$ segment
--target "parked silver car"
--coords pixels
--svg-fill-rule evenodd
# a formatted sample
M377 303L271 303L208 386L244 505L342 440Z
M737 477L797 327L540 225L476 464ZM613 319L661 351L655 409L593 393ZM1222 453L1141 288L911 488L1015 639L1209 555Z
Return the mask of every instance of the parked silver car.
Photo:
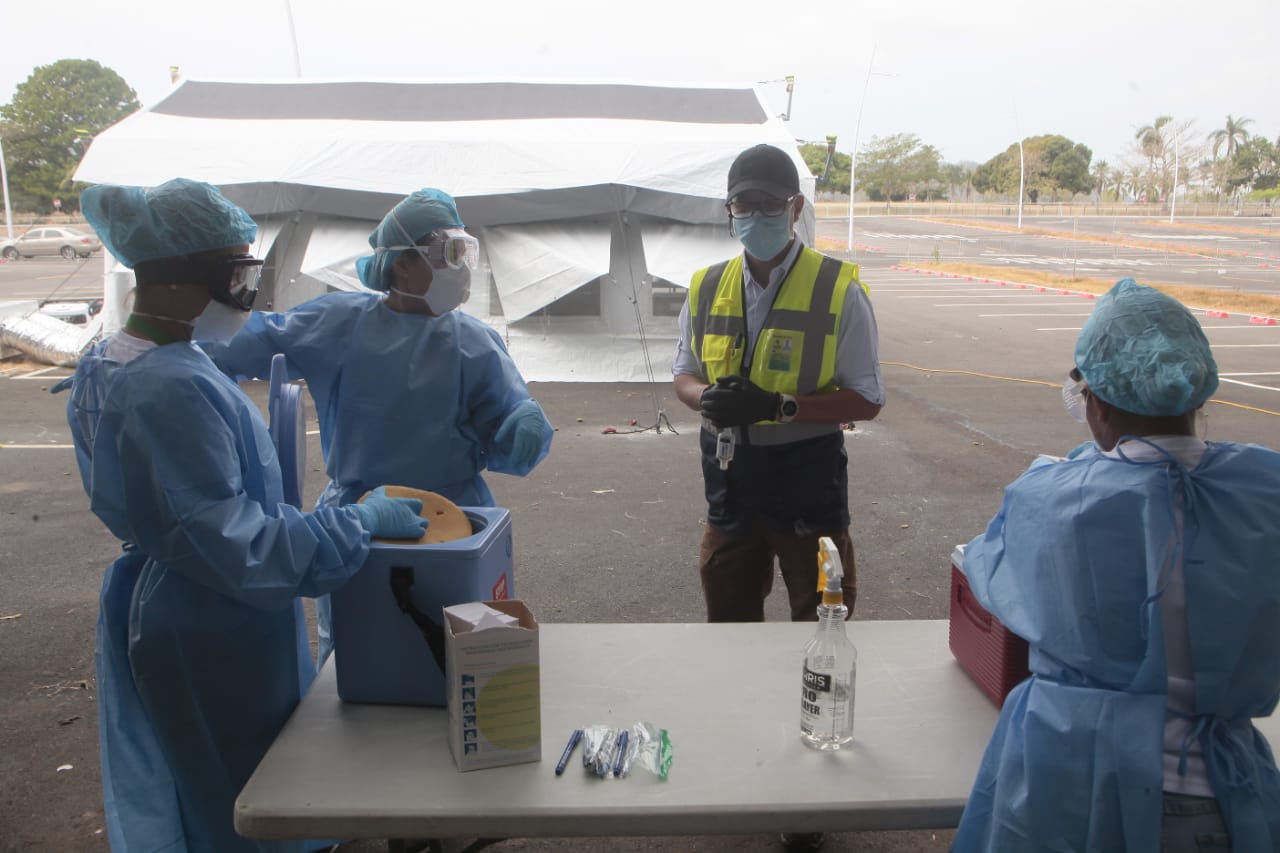
M12 240L0 241L0 256L10 260L16 260L20 257L32 257L42 255L59 255L70 260L78 257L87 258L102 249L102 243L95 234L75 229L63 227L43 227L33 229Z

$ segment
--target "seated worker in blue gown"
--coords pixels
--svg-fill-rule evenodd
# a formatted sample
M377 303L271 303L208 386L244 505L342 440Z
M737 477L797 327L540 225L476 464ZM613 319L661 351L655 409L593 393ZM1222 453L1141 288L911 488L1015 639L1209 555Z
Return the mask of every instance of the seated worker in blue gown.
M1218 386L1218 371L1206 337L1191 312L1170 297L1125 278L1100 299L1076 342L1074 367L1063 391L1068 410L1087 422L1094 439L1062 460L1040 459L1006 489L1001 510L964 553L964 571L980 604L1030 644L1030 676L1007 696L953 844L953 851L1117 851L1280 850L1280 775L1267 741L1250 720L1271 715L1280 696L1280 454L1263 446L1203 441L1195 435L1196 415Z
M257 225L208 184L177 178L154 188L95 185L81 195L84 215L113 256L135 271L135 305L123 328L81 358L72 381L67 413L90 508L123 544L123 554L105 571L95 649L100 745L108 841L114 851L291 851L315 848L305 842L256 842L238 836L233 827L233 802L316 674L298 596L320 596L340 586L364 564L371 536L418 538L425 526L419 501L378 496L363 504L304 513L283 502L282 474L259 408L189 340L193 324L214 300L248 311L262 262L248 254Z
M274 354L285 353L290 378L305 379L317 411L322 449L330 481L316 505L326 507L350 504L375 485L392 483L437 493L461 506L495 506L495 501L480 472L487 470L524 477L548 454L554 430L529 391L495 329L456 308L469 296L470 273L477 263L478 245L464 230L452 197L436 189L421 189L395 205L368 238L375 253L356 262L362 282L374 292L335 292L318 297L284 313L255 312L231 341L204 343L212 360L231 377L267 378ZM316 603L321 660L330 652L328 600Z

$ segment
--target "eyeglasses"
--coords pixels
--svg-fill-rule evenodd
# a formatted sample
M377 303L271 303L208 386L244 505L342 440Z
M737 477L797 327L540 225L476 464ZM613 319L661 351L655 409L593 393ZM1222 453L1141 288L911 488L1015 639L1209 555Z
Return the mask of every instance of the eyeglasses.
M461 229L449 228L435 231L430 234L420 244L380 247L375 251L382 252L416 250L434 269L460 269L464 267L474 270L478 265L478 240Z
M762 215L766 217L774 217L779 216L786 212L796 196L793 195L785 199L780 199L773 197L768 197L755 201L745 201L734 199L726 203L725 207L732 219L748 219L756 215Z

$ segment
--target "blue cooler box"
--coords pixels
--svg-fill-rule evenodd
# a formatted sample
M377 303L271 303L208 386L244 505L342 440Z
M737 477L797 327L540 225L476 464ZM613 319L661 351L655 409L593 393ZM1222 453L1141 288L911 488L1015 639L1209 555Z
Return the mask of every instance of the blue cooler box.
M338 693L343 702L443 706L447 704L444 664L443 607L474 601L503 600L514 596L512 535L508 510L499 508L460 507L471 522L474 533L469 537L439 544L407 545L373 542L366 564L343 586L331 594L333 643Z

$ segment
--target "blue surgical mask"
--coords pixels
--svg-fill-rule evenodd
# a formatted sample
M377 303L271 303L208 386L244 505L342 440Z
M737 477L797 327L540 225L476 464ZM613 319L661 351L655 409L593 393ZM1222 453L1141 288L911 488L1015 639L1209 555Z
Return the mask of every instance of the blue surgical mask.
M785 212L775 216L766 216L758 214L746 219L733 219L732 224L735 235L752 257L764 261L770 260L782 252L792 237L790 214Z

